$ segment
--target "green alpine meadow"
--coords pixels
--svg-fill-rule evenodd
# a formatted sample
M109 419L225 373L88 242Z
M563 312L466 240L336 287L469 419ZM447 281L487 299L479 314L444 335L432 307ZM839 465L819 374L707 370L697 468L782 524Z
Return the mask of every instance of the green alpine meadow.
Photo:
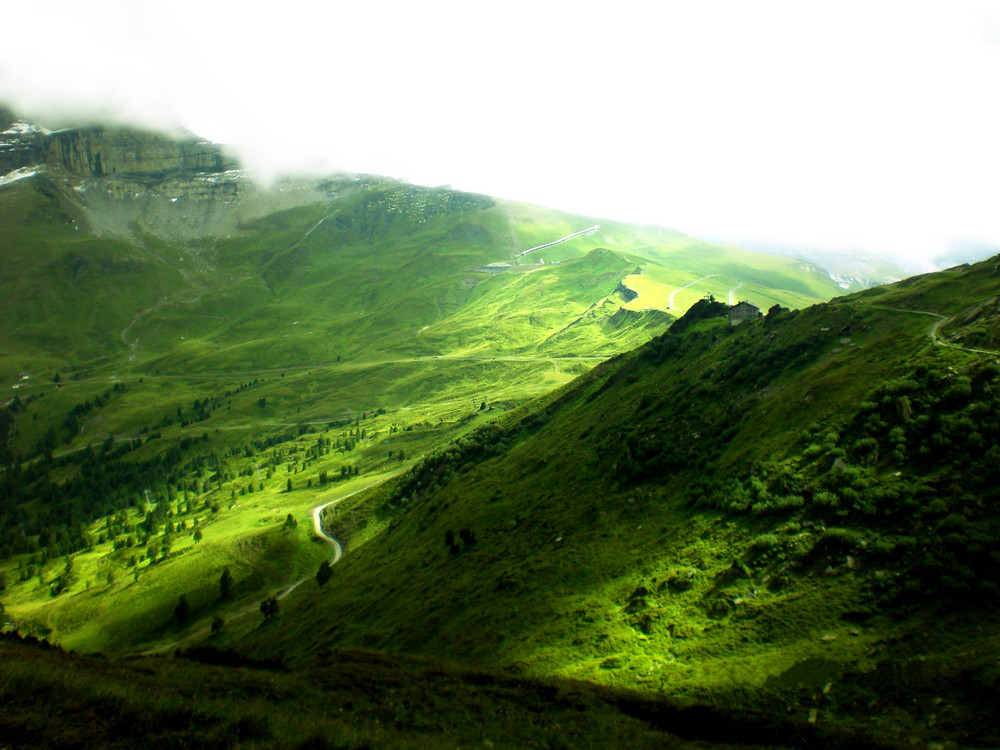
M52 131L0 108L0 635L0 747L353 748L996 748L1000 724L1000 257L909 278L886 264L870 278L838 276L811 262L698 239L679 232L358 173L257 182L226 149L198 138L100 124Z

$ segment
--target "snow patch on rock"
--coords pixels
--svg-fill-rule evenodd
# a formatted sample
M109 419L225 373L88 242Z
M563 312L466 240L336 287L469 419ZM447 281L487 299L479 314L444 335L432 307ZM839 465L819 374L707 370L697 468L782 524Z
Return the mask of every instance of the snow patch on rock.
M14 170L5 175L0 176L0 188L22 179L33 177L38 173L38 167L24 167Z

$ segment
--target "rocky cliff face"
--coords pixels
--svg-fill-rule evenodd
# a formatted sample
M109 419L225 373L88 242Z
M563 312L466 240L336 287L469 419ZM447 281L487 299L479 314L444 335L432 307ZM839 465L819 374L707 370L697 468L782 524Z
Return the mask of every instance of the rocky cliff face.
M269 187L259 186L221 146L191 136L179 138L123 127L95 126L53 131L24 121L0 106L0 188L25 178L45 180L62 198L82 211L88 230L98 235L137 237L138 229L172 242L236 233L243 222L296 206L328 200L331 195L353 187L357 177L342 176L328 179L290 179Z
M10 111L0 108L0 176L18 169L45 166L62 169L76 177L121 177L160 180L170 177L218 173L237 168L236 160L224 153L219 146L193 137L174 139L149 132L126 128L98 126L63 130L54 132L16 118Z
M65 130L49 134L45 140L47 163L60 165L75 175L90 177L126 176L162 179L174 174L219 173L236 167L236 161L226 156L216 144L195 139L175 140L150 133L121 128L92 127L84 129Z
M23 122L15 121L9 112L0 110L0 177L15 170L40 164L45 161L45 135L43 129Z

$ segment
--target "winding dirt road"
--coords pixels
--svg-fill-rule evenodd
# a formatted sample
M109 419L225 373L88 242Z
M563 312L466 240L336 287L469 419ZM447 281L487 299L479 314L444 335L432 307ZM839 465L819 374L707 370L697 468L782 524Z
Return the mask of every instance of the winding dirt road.
M322 513L327 508L386 481L396 474L394 473L388 477L335 499L314 507L311 511L311 516L315 533L317 537L329 544L333 548L329 563L333 566L343 557L343 548L340 541L326 533L322 525ZM306 580L310 580L314 576L308 576L297 581L287 588L275 595L278 600L283 599Z
M927 334L934 345L961 350L970 353L991 355L1000 357L1000 352L982 349L966 347L949 342L940 337L939 331L942 326L949 322L952 318L936 312L891 307L883 305L870 305L873 308L905 313L928 316L937 318L928 329Z
M331 565L336 563L341 559L343 552L340 542L335 538L327 534L323 528L321 519L323 511L328 507L359 492L358 490L335 500L316 507L311 511L314 526L314 530L318 537L328 542L333 548L333 554L330 561Z
M351 492L317 506L310 510L314 531L318 537L332 547L330 565L336 564L343 557L343 548L338 539L326 533L322 525L322 513L327 508L360 493L377 486L396 476L399 470ZM159 646L139 650L136 654L145 656L159 654L175 648L188 641L207 636L211 631L211 620L207 619L180 638ZM304 582L315 579L315 575L308 575L281 589L273 590L263 597L272 596L281 601ZM259 603L255 602L251 604L247 604L234 611L226 613L226 621L229 622L259 611Z
M728 292L728 303L731 307L735 305L735 292L744 285L741 280L737 285L731 288Z
M668 309L674 309L674 301L675 295L679 292L689 288L707 279L719 275L717 274L709 274L693 281L683 286L676 289L670 293L668 304Z
M557 245L578 237L596 232L600 229L600 225L594 225L583 230L567 235L556 240L533 247L519 253L519 256L525 256L537 250Z

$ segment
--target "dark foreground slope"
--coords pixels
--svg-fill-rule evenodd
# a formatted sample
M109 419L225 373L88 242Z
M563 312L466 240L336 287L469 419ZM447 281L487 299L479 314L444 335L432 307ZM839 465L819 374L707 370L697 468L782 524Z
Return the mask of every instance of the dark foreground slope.
M43 644L7 636L0 640L0 706L0 739L11 748L102 748L106 747L358 749L491 747L496 748L677 748L872 747L864 738L836 736L827 728L753 712L683 707L662 698L559 679L540 680L472 670L444 662L359 651L339 652L320 667L290 672L276 665L205 648L184 653L182 658L115 662L72 655Z
M775 308L764 320L730 328L710 301L697 305L673 329L633 353L617 357L517 417L476 432L387 487L327 520L349 540L348 553L327 587L296 590L278 626L246 635L242 646L299 665L320 665L335 649L361 647L450 658L519 674L581 679L707 705L737 705L848 731L868 731L887 741L955 740L989 745L997 737L997 609L1000 392L998 354L967 350L944 339L977 305L987 310L1000 288L1000 262L995 259L790 313Z

